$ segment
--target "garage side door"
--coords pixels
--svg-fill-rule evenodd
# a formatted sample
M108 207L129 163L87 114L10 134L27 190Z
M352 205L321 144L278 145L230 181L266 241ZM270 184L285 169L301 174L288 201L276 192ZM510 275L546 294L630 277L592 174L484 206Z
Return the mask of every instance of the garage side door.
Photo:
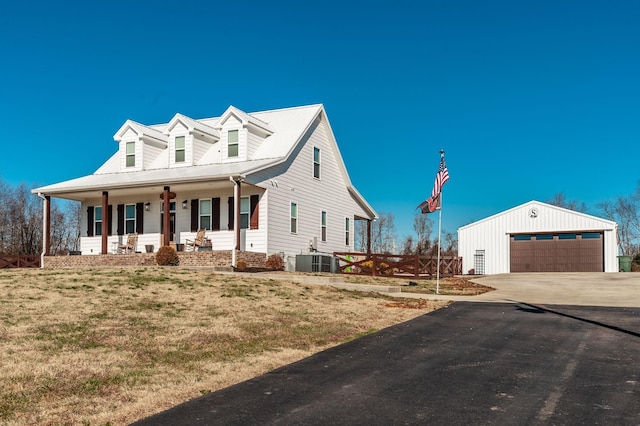
M585 232L580 233L530 234L512 234L510 240L510 272L604 272L604 241L602 232Z

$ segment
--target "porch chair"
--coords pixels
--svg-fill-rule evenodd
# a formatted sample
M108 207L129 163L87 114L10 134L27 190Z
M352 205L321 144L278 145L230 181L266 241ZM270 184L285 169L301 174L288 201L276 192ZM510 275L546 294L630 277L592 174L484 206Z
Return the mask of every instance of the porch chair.
M125 253L123 254L131 253L135 252L137 244L138 236L138 235L134 233L135 234L130 234L127 236L127 240L125 244L120 244L117 249L117 253L120 254Z
M206 235L206 229L198 229L195 239L191 240L192 239L185 239L185 251L196 251L198 247L203 246L207 240Z

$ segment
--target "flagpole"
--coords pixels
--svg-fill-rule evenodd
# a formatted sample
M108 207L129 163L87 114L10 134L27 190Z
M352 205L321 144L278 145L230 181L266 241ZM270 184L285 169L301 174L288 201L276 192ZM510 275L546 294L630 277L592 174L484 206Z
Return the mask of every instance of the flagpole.
M441 249L441 233L442 211L442 191L440 191L439 198L440 196L439 203L440 208L439 211L438 236L438 247L437 262L436 269L437 267L436 282L436 294L439 294L440 267ZM444 151L443 149L440 150L441 158L441 162L444 157Z

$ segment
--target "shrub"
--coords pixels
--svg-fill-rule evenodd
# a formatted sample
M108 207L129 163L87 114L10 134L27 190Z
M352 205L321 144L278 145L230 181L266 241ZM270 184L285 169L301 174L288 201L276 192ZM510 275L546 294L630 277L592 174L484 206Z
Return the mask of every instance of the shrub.
M161 266L175 266L179 265L179 258L174 248L167 246L161 246L156 254L156 263Z
M247 268L247 264L245 260L239 260L236 262L236 266L235 269L239 271L245 271Z
M266 268L268 268L274 270L284 270L284 262L282 258L279 254L271 254L267 259L265 263Z
M378 274L382 273L384 275L393 275L393 270L390 265L384 262L377 262L376 267L377 265L377 272ZM368 274L372 273L373 265L373 260L369 260L359 264L361 271Z

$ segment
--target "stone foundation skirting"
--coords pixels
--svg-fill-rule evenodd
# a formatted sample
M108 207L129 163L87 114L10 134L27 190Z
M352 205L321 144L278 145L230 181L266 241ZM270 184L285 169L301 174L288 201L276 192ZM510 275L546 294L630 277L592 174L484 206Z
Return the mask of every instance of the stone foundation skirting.
M44 268L50 269L61 268L88 267L108 267L131 266L157 266L155 254L136 253L134 254L77 255L71 256L47 256L44 260ZM179 265L189 267L209 267L230 268L232 265L232 251L199 251L197 252L177 252L180 261ZM247 268L265 268L266 254L262 253L248 252L237 252L237 262L243 260L246 264Z

